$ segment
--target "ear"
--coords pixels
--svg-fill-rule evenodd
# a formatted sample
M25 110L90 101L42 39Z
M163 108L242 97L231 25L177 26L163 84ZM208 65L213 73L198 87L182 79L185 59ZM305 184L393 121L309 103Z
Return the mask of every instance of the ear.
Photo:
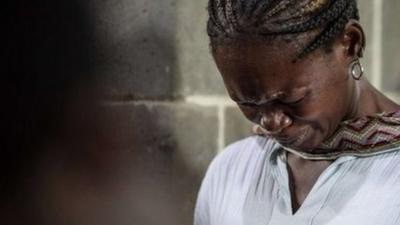
M346 55L351 58L353 59L356 57L360 58L363 56L363 52L365 48L365 35L362 27L358 21L353 19L351 19L346 25L340 41L343 46L346 50Z

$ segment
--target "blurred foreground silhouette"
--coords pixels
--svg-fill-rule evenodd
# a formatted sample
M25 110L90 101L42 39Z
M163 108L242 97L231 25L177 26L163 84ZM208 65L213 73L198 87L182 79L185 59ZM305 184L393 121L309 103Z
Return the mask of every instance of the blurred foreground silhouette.
M0 197L0 223L10 225L24 224L35 225L130 225L183 224L181 205L185 197L185 184L176 180L194 176L182 160L168 150L168 143L161 144L162 148L158 152L135 148L135 143L144 142L137 137L150 136L159 126L155 121L148 121L149 131L136 130L134 123L144 118L137 118L122 107L109 107L105 101L103 86L96 75L95 65L98 56L88 2L76 0L62 1L7 1L3 14L6 15L4 31L7 40L4 44L5 70L2 76L1 89L4 100L1 119L3 124L2 131Z

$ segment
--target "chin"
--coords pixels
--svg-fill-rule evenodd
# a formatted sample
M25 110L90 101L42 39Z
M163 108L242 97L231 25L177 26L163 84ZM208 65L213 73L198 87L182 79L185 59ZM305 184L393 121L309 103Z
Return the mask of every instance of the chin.
M278 141L279 143L285 147L304 152L312 152L316 149L322 144L323 138L319 138L321 137L315 133L312 129L307 129L303 131L302 131L300 136L296 137L294 141L287 143Z

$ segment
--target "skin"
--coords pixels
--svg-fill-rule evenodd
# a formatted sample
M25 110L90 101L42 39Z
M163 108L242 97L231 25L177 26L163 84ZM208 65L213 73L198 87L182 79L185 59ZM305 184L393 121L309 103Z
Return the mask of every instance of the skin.
M312 152L317 147L334 132L341 121L381 112L398 110L399 106L390 100L374 88L364 77L359 80L354 80L348 73L350 63L355 59L362 56L362 50L365 40L363 30L357 21L351 20L346 26L344 32L334 40L332 51L328 52L321 48L299 60L293 61L300 50L298 42L288 42L277 40L268 42L255 37L243 38L213 47L213 57L222 76L230 97L236 102L247 119L257 124L261 124L270 134L275 139L283 145L302 151ZM319 176L332 162L328 161L308 161L288 153L288 163L292 195L292 207L294 213L299 208Z

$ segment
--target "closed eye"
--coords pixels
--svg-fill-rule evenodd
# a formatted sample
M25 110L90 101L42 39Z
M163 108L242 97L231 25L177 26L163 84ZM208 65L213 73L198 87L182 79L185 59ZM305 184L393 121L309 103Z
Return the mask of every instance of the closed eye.
M254 103L248 102L238 102L236 103L240 106L247 107L258 107L258 105Z
M297 106L301 104L309 95L309 93L307 93L307 94L301 97L295 98L290 98L282 99L280 102L283 104L285 104L289 106Z
M289 105L295 106L296 105L300 104L304 99L304 97L296 100L290 101L282 101L282 103Z

